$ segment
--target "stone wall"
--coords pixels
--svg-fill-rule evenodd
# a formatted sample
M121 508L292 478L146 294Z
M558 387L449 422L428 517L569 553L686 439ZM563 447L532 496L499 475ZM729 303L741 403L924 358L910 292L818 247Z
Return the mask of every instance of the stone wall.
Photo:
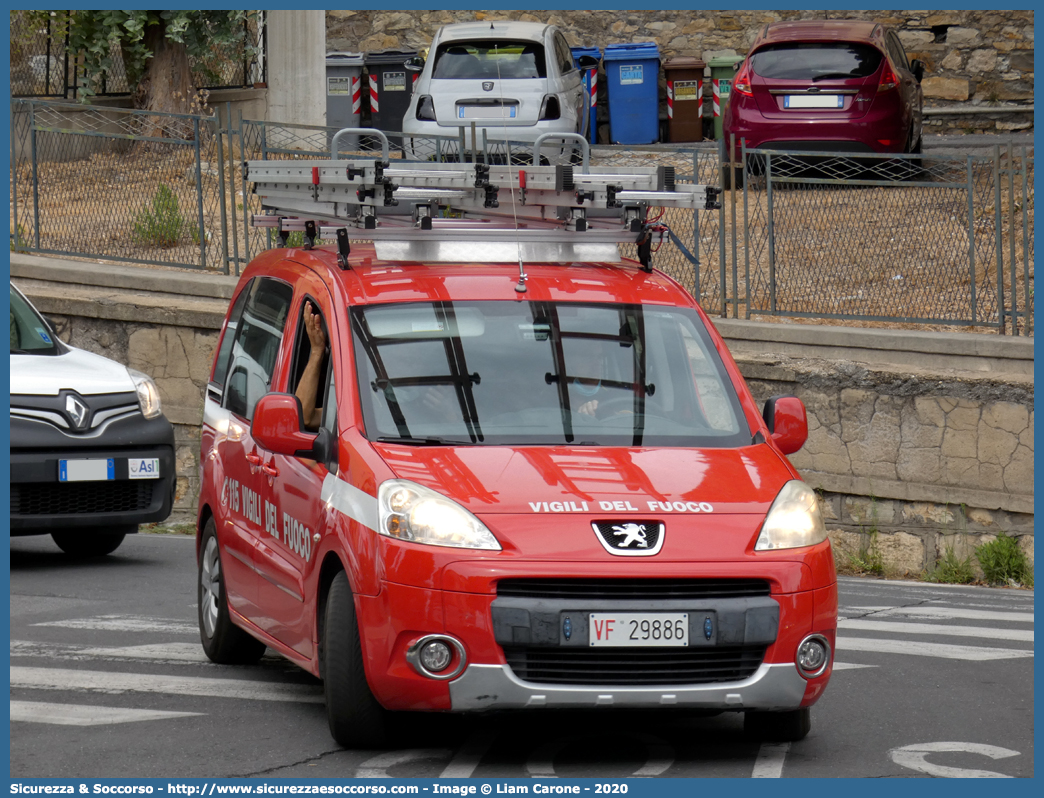
M1032 112L1010 111L1011 106L1032 108L1034 79L1034 11L994 10L914 11L885 10L781 11L539 11L471 11L457 10L421 11L327 10L327 51L370 51L388 48L424 50L440 25L473 20L518 19L549 22L561 26L571 46L604 46L611 43L656 41L663 59L678 56L705 58L726 50L745 56L758 28L772 21L817 18L858 18L878 21L896 27L910 58L919 58L927 64L923 86L928 129L935 132L1033 129ZM967 113L931 115L931 109L962 109Z
M804 479L820 493L832 539L841 552L856 553L876 544L890 573L916 575L929 568L951 548L959 558L970 556L975 546L993 539L1000 532L1017 537L1031 560L1033 556L1033 468L1034 392L1032 378L1002 380L957 372L868 368L853 363L794 357L763 356L739 361L754 396L760 400L786 392L801 397L808 413L809 439L803 449L789 457Z
M1000 532L1016 536L1029 557L1033 558L1033 458L1034 396L1032 339L985 335L763 323L726 319L716 321L758 403L775 394L794 394L803 400L809 416L809 440L790 460L822 497L831 538L842 555L876 545L889 573L917 575L951 549L961 558ZM207 381L219 330L236 278L217 275L72 262L11 253L11 276L41 311L57 322L60 338L150 374L157 381L165 413L175 427L179 478L175 510L193 514L198 493L199 429Z

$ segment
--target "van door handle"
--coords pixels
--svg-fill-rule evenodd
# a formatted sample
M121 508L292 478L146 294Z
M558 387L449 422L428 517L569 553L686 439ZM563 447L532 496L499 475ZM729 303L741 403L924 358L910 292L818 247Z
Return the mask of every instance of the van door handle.
M265 463L260 466L263 472L267 475L271 477L275 477L279 475L279 470L273 465L269 463Z
M262 468L262 460L261 456L255 453L245 455L250 466L251 472L256 472L260 468Z

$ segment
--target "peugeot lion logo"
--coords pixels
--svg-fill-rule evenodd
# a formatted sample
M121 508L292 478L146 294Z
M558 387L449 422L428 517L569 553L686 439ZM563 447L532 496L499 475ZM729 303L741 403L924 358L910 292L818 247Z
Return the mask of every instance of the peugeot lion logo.
M482 84L482 89L487 92L492 91L494 87L494 83L491 81L484 81Z
M74 428L78 430L83 430L86 426L88 418L89 410L83 401L74 395L68 395L66 399L65 410L73 424Z
M648 544L645 526L633 523L627 523L621 526L613 526L613 534L617 536L624 536L615 543L620 548L627 548L633 543L639 548L648 548Z
M663 546L665 529L662 522L655 520L613 521L592 522L592 528L602 546L611 554L619 556L649 556L657 554Z

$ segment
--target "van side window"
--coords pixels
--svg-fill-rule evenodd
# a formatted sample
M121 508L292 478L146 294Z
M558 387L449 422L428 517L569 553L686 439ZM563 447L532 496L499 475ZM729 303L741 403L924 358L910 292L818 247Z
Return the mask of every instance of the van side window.
M559 65L560 72L564 75L576 70L571 51L564 37L561 33L555 33L554 40L556 55Z
M251 291L254 282L252 279L238 295L231 311L220 343L215 361L213 376L209 387L216 399L220 400L223 393L232 356L232 350L247 298Z
M335 406L328 406L327 394L332 384L332 371L328 327L317 302L309 296L304 297L296 325L296 335L291 363L289 390L293 391L300 399L304 416L302 420L306 429L316 430L321 425L326 426L328 417L334 416ZM311 318L318 317L322 333L323 351L317 354L312 352L312 343L305 324L306 315Z
M272 375L287 319L293 292L291 287L285 283L269 278L257 279L243 294L247 295L242 315L231 350L231 366L223 406L250 421L255 404L270 388Z

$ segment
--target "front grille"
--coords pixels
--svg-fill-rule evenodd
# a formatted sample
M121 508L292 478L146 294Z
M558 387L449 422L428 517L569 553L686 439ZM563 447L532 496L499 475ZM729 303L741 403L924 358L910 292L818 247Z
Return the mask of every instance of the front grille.
M152 503L155 480L130 480L124 481L80 483L11 483L11 516L63 515L93 515L148 510Z
M497 596L542 599L586 599L601 600L624 599L705 599L768 596L771 592L767 581L756 579L599 579L565 578L560 579L522 578L501 580L497 586Z
M520 680L538 683L582 685L688 685L739 681L750 677L761 666L767 646L747 646L628 650L624 649L552 648L512 648L504 650L508 665Z

